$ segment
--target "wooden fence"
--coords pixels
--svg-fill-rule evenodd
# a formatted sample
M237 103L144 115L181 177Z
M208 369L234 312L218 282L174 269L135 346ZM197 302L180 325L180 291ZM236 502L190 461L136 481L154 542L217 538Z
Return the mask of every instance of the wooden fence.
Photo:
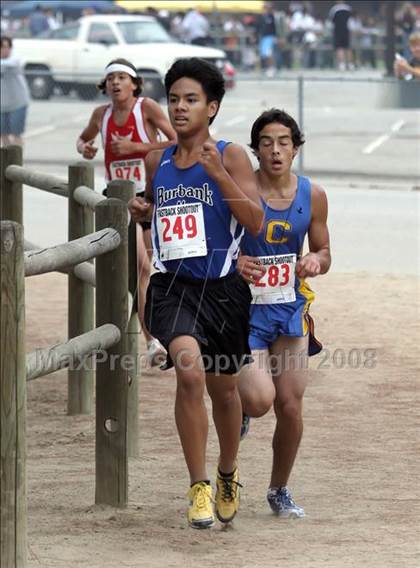
M128 471L128 456L138 456L138 317L132 310L132 298L128 289L128 225L127 202L134 194L134 185L127 181L113 181L108 185L106 197L94 192L94 172L91 164L77 163L69 166L67 180L22 167L22 150L17 145L1 148L0 195L1 245L1 368L0 385L1 467L0 490L2 566L14 568L26 567L26 447L25 432L26 382L67 367L68 371L68 415L91 413L92 407L94 378L93 365L80 364L100 353L96 361L96 479L95 502L121 507L127 505ZM25 354L25 277L58 271L68 273L68 340L48 348ZM22 184L68 198L68 242L47 249L24 240Z

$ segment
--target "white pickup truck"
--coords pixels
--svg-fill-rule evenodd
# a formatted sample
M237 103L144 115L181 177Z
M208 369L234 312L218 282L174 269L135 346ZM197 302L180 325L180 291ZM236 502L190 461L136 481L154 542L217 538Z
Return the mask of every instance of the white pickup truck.
M55 30L50 30L38 38L32 39L14 39L14 55L19 57L23 65L33 98L40 99L47 99L52 95L55 86L59 86L65 94L74 88L82 99L91 99L97 96L96 85L102 77L105 66L113 59L123 57L132 62L144 79L144 95L157 99L164 97L163 79L166 72L175 60L186 57L199 57L212 62L229 75L234 75L234 70L227 60L225 52L214 48L183 44L174 40L157 20L149 16L111 15L93 15L83 17L77 21L71 22Z

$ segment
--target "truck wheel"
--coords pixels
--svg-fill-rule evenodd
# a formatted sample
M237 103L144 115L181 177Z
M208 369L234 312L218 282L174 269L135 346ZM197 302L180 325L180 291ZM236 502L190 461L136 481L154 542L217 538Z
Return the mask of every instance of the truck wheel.
M26 77L31 95L32 99L41 100L46 100L50 98L53 93L54 87L54 81L47 68L42 68L30 68L26 69Z
M98 91L95 85L89 84L79 84L76 88L77 93L80 99L85 100L91 100L95 99L98 95Z
M143 77L143 90L142 95L153 99L159 102L163 98L165 97L165 89L162 80L158 74L145 70L138 69L137 72L139 75Z
M67 96L69 95L71 91L74 87L71 83L57 83L56 85L58 86L61 91L62 95Z

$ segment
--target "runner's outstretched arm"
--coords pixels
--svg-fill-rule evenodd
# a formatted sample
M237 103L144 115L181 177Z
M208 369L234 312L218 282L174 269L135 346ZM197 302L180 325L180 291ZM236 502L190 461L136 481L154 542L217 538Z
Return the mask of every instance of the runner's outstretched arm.
M149 222L152 220L153 206L154 201L153 196L152 182L163 151L164 150L157 150L149 153L145 158L146 176L146 184L144 197L136 197L130 200L128 204L128 208L133 219L138 223Z
M313 192L312 197L312 214L310 226L308 232L308 239L310 252L301 258L296 265L296 274L301 278L315 276L326 273L329 269L331 264L330 244L329 233L327 224L328 208L328 204L325 192L320 186L313 184L312 187Z

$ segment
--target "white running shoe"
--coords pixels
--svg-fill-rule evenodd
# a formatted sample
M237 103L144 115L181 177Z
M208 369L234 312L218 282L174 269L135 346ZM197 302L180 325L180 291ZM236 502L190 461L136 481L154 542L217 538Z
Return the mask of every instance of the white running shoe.
M158 366L165 362L167 354L165 349L157 339L154 338L147 343L147 352L146 356L147 362L150 367Z
M267 495L267 500L274 514L283 518L301 518L305 516L304 509L295 503L290 492L287 487L281 487L277 488L275 487L269 489Z

